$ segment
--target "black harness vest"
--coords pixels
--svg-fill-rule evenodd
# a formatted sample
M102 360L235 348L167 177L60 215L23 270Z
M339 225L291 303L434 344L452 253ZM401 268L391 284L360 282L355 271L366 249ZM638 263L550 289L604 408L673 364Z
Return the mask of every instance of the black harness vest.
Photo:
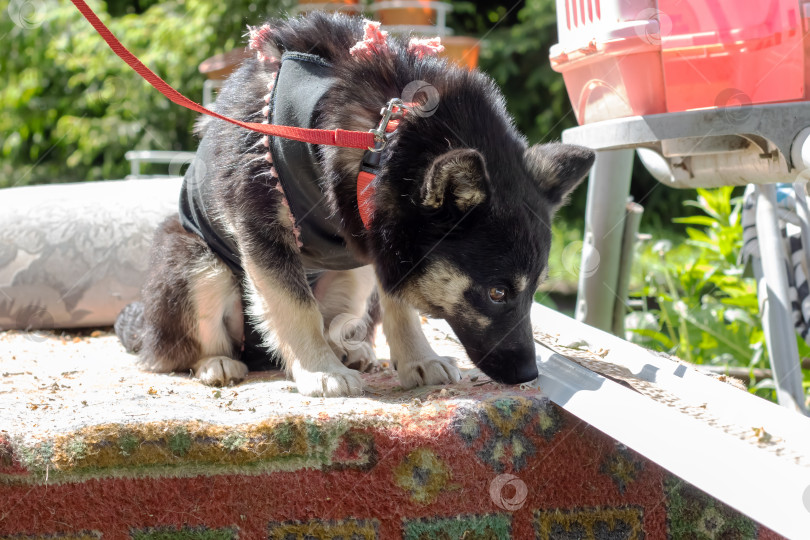
M270 137L270 146L273 162L300 234L302 263L311 281L324 270L345 270L359 267L364 264L354 258L341 235L340 218L331 212L321 185L323 174L315 145L277 137ZM335 81L330 64L318 56L303 53L289 52L284 54L271 96L269 120L272 124L311 128L317 122L316 106ZM185 229L202 237L216 254L239 276L244 274L237 248L217 220L210 219L206 209L206 203L212 194L209 171L213 172L219 164L215 163L209 138L205 135L198 148L195 160L187 170L180 195L180 219ZM204 166L195 168L197 161Z

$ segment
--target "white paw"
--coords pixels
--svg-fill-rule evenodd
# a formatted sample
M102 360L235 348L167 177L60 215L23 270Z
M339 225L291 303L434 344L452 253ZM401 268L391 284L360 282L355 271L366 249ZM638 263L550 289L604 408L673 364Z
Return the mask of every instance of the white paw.
M360 372L370 372L377 362L376 354L370 343L366 342L352 343L345 348L330 341L331 346L336 355L341 361L343 365L350 369L356 370Z
M217 356L201 360L194 369L195 375L198 378L205 384L212 386L224 386L242 381L248 375L248 368L243 362L224 356Z
M293 375L299 394L316 397L334 397L358 395L363 392L362 380L357 372L341 366L337 369L326 371L312 371L296 370Z
M397 365L397 369L401 385L405 388L412 388L418 386L429 385L446 384L458 382L461 377L454 358L439 356L435 356L404 363L400 361Z

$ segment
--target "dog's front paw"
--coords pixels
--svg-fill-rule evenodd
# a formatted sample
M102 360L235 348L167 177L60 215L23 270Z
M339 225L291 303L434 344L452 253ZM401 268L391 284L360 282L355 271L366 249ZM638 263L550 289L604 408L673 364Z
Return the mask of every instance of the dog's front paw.
M341 367L339 370L329 371L316 371L312 372L301 370L294 373L294 377L299 393L303 395L317 397L333 397L358 395L363 392L362 380L356 371Z
M398 364L397 369L402 386L406 389L424 385L429 385L446 384L458 382L461 377L454 358L435 355L431 357Z
M224 356L216 356L200 360L193 370L196 377L200 379L202 383L212 386L224 386L242 381L248 375L248 368L243 362Z

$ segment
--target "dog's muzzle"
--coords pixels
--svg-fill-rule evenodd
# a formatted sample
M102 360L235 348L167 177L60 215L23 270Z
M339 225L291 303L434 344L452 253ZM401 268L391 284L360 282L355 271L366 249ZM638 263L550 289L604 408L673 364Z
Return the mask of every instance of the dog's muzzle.
M532 336L530 324L526 323L510 331L505 335L496 331L488 332L489 341L482 340L482 336L476 332L466 332L462 329L453 328L473 363L487 375L496 381L506 384L518 384L528 382L537 378L538 372L534 340ZM492 339L496 336L503 339Z
M503 349L498 349L484 356L477 362L472 358L477 367L494 380L506 384L518 384L532 381L538 377L538 371L533 343L531 347L527 347Z

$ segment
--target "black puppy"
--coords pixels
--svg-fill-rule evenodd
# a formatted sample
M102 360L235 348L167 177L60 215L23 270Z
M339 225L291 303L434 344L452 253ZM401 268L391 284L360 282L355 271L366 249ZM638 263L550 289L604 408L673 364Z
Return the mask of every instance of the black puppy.
M216 102L217 112L246 121L320 128L365 131L381 126L389 131L375 152L310 144L264 136L218 120L201 123L202 142L184 183L179 216L166 220L156 234L141 316L136 307L123 311L118 324L122 338L135 333L144 367L157 371L192 371L207 384L225 384L242 379L248 370L242 359L245 336L255 329L266 349L277 352L302 394L330 396L359 394L363 387L357 371L375 360L370 342L355 335L367 325L367 301L377 283L384 329L402 386L456 382L460 376L453 359L436 355L422 333L417 310L448 321L476 366L497 381L520 384L537 376L529 313L534 294L547 266L553 213L591 167L594 157L588 149L558 144L528 146L505 110L503 97L492 80L480 72L463 70L435 57L436 41L389 38L376 24L344 16L315 13L295 20L273 21L251 32L250 47L257 52L228 80ZM381 122L381 108L387 107L395 122Z

